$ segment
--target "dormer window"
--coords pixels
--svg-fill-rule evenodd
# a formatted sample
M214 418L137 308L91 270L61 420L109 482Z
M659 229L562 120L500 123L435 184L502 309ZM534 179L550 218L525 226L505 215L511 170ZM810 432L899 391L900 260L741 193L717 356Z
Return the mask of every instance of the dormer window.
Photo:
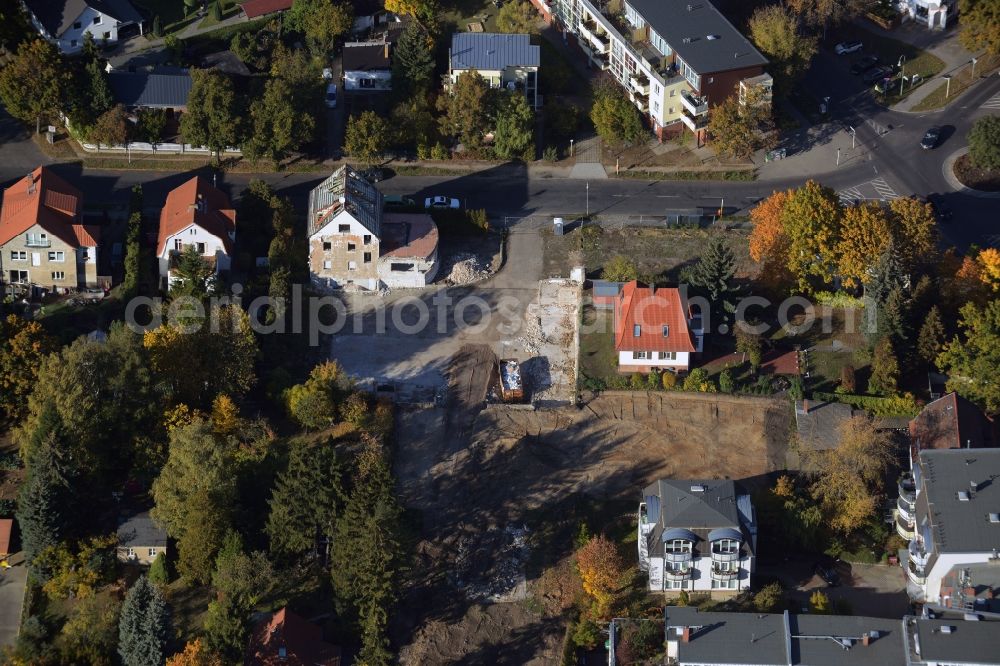
M641 333L641 327L639 324L635 324L633 328L633 333L634 337L640 337Z
M670 329L669 330L669 325L663 325L662 328L662 334L664 338L665 338L669 337L669 333Z

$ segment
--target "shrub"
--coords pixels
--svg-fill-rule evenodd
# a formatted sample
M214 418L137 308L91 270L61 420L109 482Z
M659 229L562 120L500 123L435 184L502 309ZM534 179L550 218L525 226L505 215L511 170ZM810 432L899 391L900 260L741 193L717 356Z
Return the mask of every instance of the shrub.
M971 161L979 168L985 170L1000 170L1000 116L994 115L979 118L974 124L967 136Z
M734 389L734 381L728 368L722 370L719 376L719 390L724 393L732 393Z
M670 390L675 388L678 380L677 376L674 372L670 371L665 371L661 376L662 387L666 390Z
M789 391L790 397L794 400L801 400L804 396L804 389L802 377L797 375L791 378Z
M158 585L167 585L170 581L170 573L165 553L160 552L156 557L151 565L148 573L148 577L151 582Z
M557 162L560 158L558 149L554 146L547 146L543 151L543 160L549 162Z
M813 613L818 614L831 614L831 606L829 598L826 594L819 590L817 590L810 595L809 603Z
M683 382L683 390L695 392L716 392L716 386L708 376L707 372L702 368L696 368L690 372Z
M852 394L856 392L856 375L854 367L851 365L844 365L841 370L841 377L838 391L841 390L845 393Z
M646 376L646 389L651 391L660 389L662 385L660 376L662 372L658 369L654 369Z
M821 401L842 402L864 410L877 417L898 417L902 416L911 417L916 415L919 411L919 407L913 395L908 393L898 396L886 397L854 395L835 393L813 392L813 399Z
M677 605L683 607L690 605L690 599L689 595L687 591L682 589L679 594L677 600Z
M637 279L638 275L637 269L634 263L626 257L622 255L616 255L607 261L602 270L602 278L609 281L616 282L626 282Z
M359 393L353 393L346 399L340 407L340 415L343 420L359 428L363 426L369 413L367 401L363 395Z
M631 375L630 382L630 387L634 390L640 390L644 389L646 385L646 381L642 374L636 372Z
M581 230L581 243L584 250L596 250L601 248L601 240L603 236L603 228L598 224L590 224L584 226Z
M431 150L431 159L438 160L449 160L451 156L450 152L442 143L438 142L433 147Z
M468 210L468 219L470 223L473 226L485 231L489 231L489 222L488 215L485 209Z
M581 617L574 627L572 635L572 641L577 646L589 650L596 648L602 637L599 626L591 619Z
M417 156L419 160L427 160L432 159L433 149L430 145L425 142L421 141L417 146Z
M781 608L784 598L784 592L779 582L772 582L759 590L753 597L753 604L757 611L762 612L774 612Z

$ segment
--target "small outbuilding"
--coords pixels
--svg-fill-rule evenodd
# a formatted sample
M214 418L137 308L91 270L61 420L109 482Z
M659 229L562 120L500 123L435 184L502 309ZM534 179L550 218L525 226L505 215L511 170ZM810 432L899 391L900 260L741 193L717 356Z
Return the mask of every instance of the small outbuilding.
M167 532L155 523L148 512L142 512L120 522L117 534L118 538L117 556L120 561L149 565L155 560L158 555L167 553Z

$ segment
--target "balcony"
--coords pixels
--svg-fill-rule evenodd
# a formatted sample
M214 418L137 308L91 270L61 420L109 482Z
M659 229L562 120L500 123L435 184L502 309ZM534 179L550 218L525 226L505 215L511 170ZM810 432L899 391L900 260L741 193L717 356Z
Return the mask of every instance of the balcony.
M714 549L711 553L711 558L713 562L732 562L739 561L741 554L738 550L734 552L716 552Z
M902 538L909 541L915 538L914 524L912 520L908 520L904 518L901 512L897 511L894 522L897 534Z
M707 115L698 116L693 118L686 114L682 113L679 117L682 122L693 132L697 132L707 127L709 123Z
M33 238L29 237L26 241L25 246L33 248L46 248L51 247L51 241L47 239Z
M692 569L675 569L665 568L664 573L667 580L689 580L692 576Z
M911 558L907 564L906 570L908 578L915 584L921 586L926 584L926 571L923 566L915 564Z
M912 513L912 508L915 503L916 495L916 486L912 474L908 472L900 476L897 485L899 500L904 501L910 506L910 510Z
M676 552L666 551L664 554L664 560L668 563L680 563L692 561L692 552Z
M737 579L739 576L739 569L731 570L724 570L714 565L713 564L711 571L711 577L715 580L725 581Z
M682 105L691 115L696 116L705 115L708 111L708 101L703 97L699 97L685 90L681 90L681 99Z
M629 80L632 87L637 93L644 95L649 95L650 82L647 76L641 72L637 72L629 75Z

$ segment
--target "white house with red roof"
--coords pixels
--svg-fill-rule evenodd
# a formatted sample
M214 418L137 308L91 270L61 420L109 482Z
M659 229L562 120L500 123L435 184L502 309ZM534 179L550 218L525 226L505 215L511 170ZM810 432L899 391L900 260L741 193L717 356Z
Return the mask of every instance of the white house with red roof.
M691 356L702 351L703 333L700 314L692 311L684 295L678 288L659 288L642 286L636 280L623 285L614 305L614 321L615 349L618 355L618 370L623 373L647 373L655 369L683 372L690 368Z
M0 215L0 266L3 282L10 284L62 292L73 289L98 286L97 253L101 227L82 224L82 193L46 167L39 167L5 190Z
M168 195L160 217L157 250L161 280L168 286L175 280L172 276L173 261L186 246L194 246L204 259L214 265L216 274L230 269L235 237L236 213L226 195L211 184L207 179L197 176L172 190Z

